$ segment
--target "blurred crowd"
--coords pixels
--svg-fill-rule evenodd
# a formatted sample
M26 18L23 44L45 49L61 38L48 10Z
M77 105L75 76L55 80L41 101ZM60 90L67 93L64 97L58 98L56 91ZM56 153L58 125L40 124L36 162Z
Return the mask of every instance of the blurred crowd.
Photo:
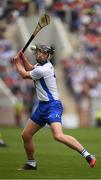
M14 64L13 63L12 58L16 55L17 51L18 50L13 49L13 47L10 41L10 40L5 37L5 33L6 29L4 27L0 27L0 78L4 81L8 88L10 88L12 92L17 98L17 102L15 108L15 115L16 125L19 125L20 123L21 115L23 112L24 109L28 115L32 109L31 109L33 101L32 101L34 97L35 93L34 94L35 90L32 83L31 81L27 81L23 80L17 72Z
M0 77L3 81L16 97L17 101L16 100L15 111L15 124L18 126L22 125L21 119L22 121L23 114L26 114L27 117L32 110L32 105L35 104L36 104L36 94L35 89L32 82L30 80L25 82L25 80L22 80L22 79L17 72L12 60L12 59L16 54L19 49L19 47L15 46L16 42L14 42L12 43L11 37L10 39L9 37L13 36L13 29L11 28L9 33L12 35L8 35L8 27L11 27L16 21L19 16L29 16L29 13L28 15L30 1L26 1L14 0L15 1L9 0L5 1L1 0L0 3ZM14 36L14 40L16 39Z
M101 100L101 2L97 0L96 1L90 0L86 0L88 1L81 1L74 3L70 3L70 8L72 12L71 20L69 25L69 29L71 33L75 33L76 34L77 42L77 47L75 47L73 56L72 54L68 59L63 60L63 65L65 80L67 85L74 96L77 104L77 108L80 118L81 126L86 126L91 124L92 114L92 108L94 105L93 101L94 102L96 101L95 107L96 111L96 113L95 117L97 121L96 122L97 125L101 124L101 104L99 104L99 108L96 104L98 103L98 98L100 102Z
M0 77L6 84L11 90L13 94L17 97L18 101L15 108L16 109L15 114L16 125L20 125L20 118L21 112L25 111L28 113L32 111L32 103L36 104L36 98L35 89L31 81L24 82L18 74L11 60L17 52L19 48L18 47L14 48L9 38L5 36L7 29L8 25L15 23L17 19L21 16L28 16L42 13L43 11L47 12L53 16L59 17L66 26L71 33L76 35L77 41L79 45L74 49L74 54L73 54L62 61L62 65L66 84L73 96L74 96L77 103L77 110L79 114L81 121L81 126L86 126L90 124L89 117L91 117L90 112L91 114L91 102L94 97L101 98L101 65L100 61L101 55L101 4L100 0L40 0L0 0L0 19L1 23L0 28Z

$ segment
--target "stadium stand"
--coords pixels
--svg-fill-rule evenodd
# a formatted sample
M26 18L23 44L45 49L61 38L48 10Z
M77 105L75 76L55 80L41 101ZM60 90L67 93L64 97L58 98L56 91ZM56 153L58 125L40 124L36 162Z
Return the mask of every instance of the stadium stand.
M61 85L59 84L60 91L60 95L64 105L64 120L66 115L74 115L70 118L76 122L75 127L84 127L101 124L95 121L97 118L99 122L100 119L97 112L101 111L101 105L97 106L98 99L101 99L101 82L100 76L101 72L101 65L100 61L101 55L101 17L101 4L99 0L94 1L90 0L85 1L75 0L70 1L68 0L48 0L50 1L28 0L25 1L21 0L17 0L13 1L9 0L5 1L1 0L0 3L0 19L6 29L1 28L2 33L5 35L4 42L0 41L0 77L6 85L11 91L15 97L19 97L19 101L22 105L24 113L26 112L26 117L31 109L31 104L34 102L36 102L35 93L33 98L32 91L35 91L32 83L28 81L27 83L20 78L15 69L15 68L10 60L16 53L25 43L27 38L33 30L34 25L29 24L29 21L37 23L37 17L44 11L49 13L52 17L52 26L43 32L38 35L40 42L36 37L35 43L49 43L56 47L56 52L54 61L59 81ZM29 27L29 29L25 28L28 32L24 38L21 32L20 24L22 21L25 26ZM15 120L15 124L19 126L21 122ZM45 39L42 38L44 34L47 34ZM3 43L5 47L5 51L2 47ZM62 91L60 87L64 87ZM27 95L27 89L29 93ZM67 122L67 128L69 125ZM23 108L23 104L25 105Z

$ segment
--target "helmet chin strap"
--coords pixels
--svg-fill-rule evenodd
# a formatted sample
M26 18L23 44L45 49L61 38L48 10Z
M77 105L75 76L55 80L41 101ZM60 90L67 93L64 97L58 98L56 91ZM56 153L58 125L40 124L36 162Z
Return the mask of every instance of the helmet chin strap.
M49 54L47 60L47 61L51 60L52 56L49 52Z

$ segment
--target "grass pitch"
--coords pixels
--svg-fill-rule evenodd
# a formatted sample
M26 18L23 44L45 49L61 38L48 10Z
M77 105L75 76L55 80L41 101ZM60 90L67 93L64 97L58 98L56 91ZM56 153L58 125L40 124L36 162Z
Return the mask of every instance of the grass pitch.
M88 164L83 157L82 157L76 152L72 150L64 145L53 140L51 133L49 128L45 128L41 130L35 135L36 147L36 158L38 165L38 169L35 171L19 171L17 170L22 164L26 162L26 158L23 146L23 143L20 136L21 132L21 129L13 128L1 128L0 131L2 133L3 137L8 145L8 147L4 148L0 148L0 179L100 179L101 177L101 130L100 128L76 129L72 130L68 129L64 129L64 132L73 136L77 138L84 146L88 150L93 154L95 154L97 159L97 163L95 168L91 169Z

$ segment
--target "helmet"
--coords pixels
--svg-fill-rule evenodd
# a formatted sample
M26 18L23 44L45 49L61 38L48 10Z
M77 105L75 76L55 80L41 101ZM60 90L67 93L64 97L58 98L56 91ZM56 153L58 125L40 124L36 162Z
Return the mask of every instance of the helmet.
M32 47L31 45L31 50L35 52L39 51L37 50L41 50L46 51L44 52L51 54L49 55L53 55L55 50L53 47L45 45L33 45Z

